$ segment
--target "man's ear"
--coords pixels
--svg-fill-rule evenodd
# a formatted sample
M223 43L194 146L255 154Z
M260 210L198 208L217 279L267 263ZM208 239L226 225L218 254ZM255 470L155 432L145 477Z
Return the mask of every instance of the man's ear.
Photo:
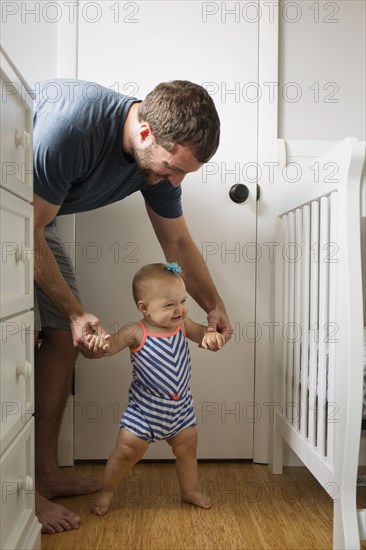
M146 122L142 122L140 125L139 136L141 144L142 143L149 144L149 142L153 140L152 131L150 125Z
M137 307L141 313L146 314L147 314L148 310L148 306L145 301L141 300L140 299L137 303Z

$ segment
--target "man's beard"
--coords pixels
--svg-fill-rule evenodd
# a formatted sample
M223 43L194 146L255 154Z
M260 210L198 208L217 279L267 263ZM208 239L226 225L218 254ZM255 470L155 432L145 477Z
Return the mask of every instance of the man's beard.
M150 165L151 167L152 152L153 144L144 149L140 150L133 148L133 156L141 175L145 182L152 185L157 183L165 178L160 177L151 170Z

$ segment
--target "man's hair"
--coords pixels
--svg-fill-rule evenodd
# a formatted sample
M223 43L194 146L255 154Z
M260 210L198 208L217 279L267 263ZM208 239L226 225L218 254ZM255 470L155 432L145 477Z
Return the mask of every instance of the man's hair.
M208 161L214 154L218 148L220 135L220 121L213 100L205 89L197 84L182 80L176 80L168 82L161 83L154 88L140 105L138 111L138 120L148 122L152 130L153 135L157 143L169 151L173 149L174 145L179 144L190 148L198 161L203 163Z
M148 288L148 287L152 280L158 280L162 281L173 278L181 278L181 273L174 272L167 269L165 267L166 264L160 263L152 263L144 266L136 273L133 279L132 285L133 297L136 304L141 299L142 299Z

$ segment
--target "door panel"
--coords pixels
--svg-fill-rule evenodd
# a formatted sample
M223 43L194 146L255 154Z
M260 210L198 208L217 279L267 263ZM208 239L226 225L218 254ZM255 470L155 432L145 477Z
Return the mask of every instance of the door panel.
M188 79L204 85L212 95L220 116L222 128L220 147L213 159L198 172L187 176L183 183L183 208L192 236L200 249L227 308L234 327L234 334L230 343L220 353L209 353L192 344L192 388L199 427L199 458L251 458L253 450L254 392L255 291L256 189L254 170L257 135L257 103L250 84L257 82L258 48L258 24L232 14L222 13L224 3L176 2L106 2L98 3L80 2L79 78L93 80L116 90L142 98L159 82L174 79ZM86 308L96 314L110 330L139 317L131 296L131 284L134 273L145 263L165 260L150 225L141 196L137 194L121 202L95 211L76 215L76 261L79 284ZM95 361L79 358L76 377L75 420L75 459L105 459L113 448L131 377L130 353L126 350L111 358ZM246 183L250 196L244 204L235 204L228 196L233 183ZM145 458L172 458L170 447L163 442L151 446ZM198 322L206 322L205 313L190 299L190 316ZM204 13L209 4L218 8L216 13Z

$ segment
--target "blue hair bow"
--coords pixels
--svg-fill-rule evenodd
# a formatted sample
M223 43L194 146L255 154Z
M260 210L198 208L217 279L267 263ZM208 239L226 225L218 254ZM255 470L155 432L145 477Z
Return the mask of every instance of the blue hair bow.
M169 262L171 263L166 263L163 268L174 273L179 274L181 273L182 269L177 262Z

